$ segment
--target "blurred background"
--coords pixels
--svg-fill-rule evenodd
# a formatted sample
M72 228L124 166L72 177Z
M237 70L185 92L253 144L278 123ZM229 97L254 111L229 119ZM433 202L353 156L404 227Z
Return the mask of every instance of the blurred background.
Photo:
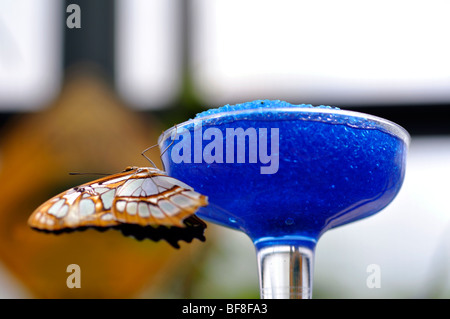
M93 178L88 176L68 176L72 171L116 173L129 165L148 165L139 152L156 142L162 131L208 108L258 99L279 99L294 103L327 104L384 117L405 127L412 136L404 187L392 204L373 217L329 231L317 245L314 298L450 298L450 121L450 43L448 39L450 3L446 1L382 0L372 3L353 0L334 1L244 0L0 0L0 298L259 298L256 259L252 243L242 233L208 224L206 242L181 243L181 249L175 250L166 243L138 242L112 230L102 233L90 230L60 236L37 233L27 228L26 219L37 206L58 192ZM66 267L74 263L81 267L81 289L68 289ZM372 264L379 267L379 287L370 288L367 282ZM159 165L158 149L149 156Z

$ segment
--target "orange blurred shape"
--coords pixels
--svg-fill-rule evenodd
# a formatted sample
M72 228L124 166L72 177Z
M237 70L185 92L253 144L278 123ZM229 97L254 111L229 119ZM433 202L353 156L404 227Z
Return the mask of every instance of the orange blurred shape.
M57 235L40 233L30 229L26 220L36 207L52 196L66 189L97 178L96 176L69 176L68 171L114 173L124 169L127 165L150 166L140 154L143 149L156 143L161 130L158 123L152 119L144 119L120 104L112 91L96 76L84 72L73 76L66 83L58 99L43 112L21 116L9 123L2 135L1 146L2 156L0 165L0 258L13 275L20 279L34 296L40 298L122 298L139 297L141 292L151 290L154 297L174 280L178 280L177 273L188 274L191 266L195 269L195 259L204 252L205 245L197 240L190 244L180 241L181 248L176 250L165 242L138 241L123 236L116 230L101 232L91 229L81 232ZM81 288L67 288L66 281L69 275L66 267L71 264L79 264ZM158 148L153 148L147 155L160 165Z

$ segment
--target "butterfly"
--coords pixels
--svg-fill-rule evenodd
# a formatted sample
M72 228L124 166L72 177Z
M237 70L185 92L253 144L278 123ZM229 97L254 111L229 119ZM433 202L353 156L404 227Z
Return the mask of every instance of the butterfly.
M183 240L189 243L195 238L205 242L204 231L207 225L195 213L200 207L208 206L208 201L206 196L194 191L192 187L168 175L163 171L155 167L143 167L129 166L119 173L111 175L74 187L59 194L40 205L29 217L28 223L31 228L44 232L59 233L92 228L102 231L110 228L119 230L126 236L131 236L139 240L148 239L155 241L164 239L175 248L179 248L178 241ZM144 153L147 149L141 154L153 163Z

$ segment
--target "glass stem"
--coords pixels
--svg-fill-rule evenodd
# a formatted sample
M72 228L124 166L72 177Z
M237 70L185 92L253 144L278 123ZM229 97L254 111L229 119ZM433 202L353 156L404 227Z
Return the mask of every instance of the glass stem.
M258 269L259 273L260 293L261 299L312 299L313 262L314 258L314 251L308 248L295 245L276 245L257 248Z

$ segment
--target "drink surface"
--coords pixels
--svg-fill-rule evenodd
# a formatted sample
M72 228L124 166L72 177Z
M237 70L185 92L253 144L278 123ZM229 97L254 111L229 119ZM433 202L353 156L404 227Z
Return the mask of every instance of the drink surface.
M161 139L161 148L169 147L162 157L168 174L189 184L197 191L208 196L210 205L199 210L198 217L229 227L244 231L254 241L287 238L309 241L313 244L328 229L372 215L388 205L398 193L404 177L407 142L376 121L347 113L331 107L293 106L285 102L264 100L211 110L200 114L193 120L177 126L176 140Z

